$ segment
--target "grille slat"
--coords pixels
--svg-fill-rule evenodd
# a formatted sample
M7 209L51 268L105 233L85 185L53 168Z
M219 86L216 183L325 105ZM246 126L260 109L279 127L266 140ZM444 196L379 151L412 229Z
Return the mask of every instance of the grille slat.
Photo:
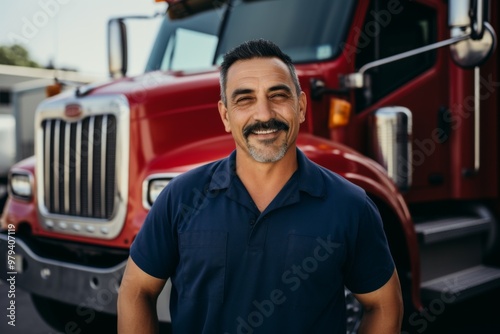
M94 144L94 131L95 117L91 117L89 122L88 143L88 151L87 155L88 161L88 168L87 189L87 211L89 214L92 213L93 206L92 193L92 185L93 177L89 177L93 175L93 162L94 158L93 154Z
M59 176L59 170L60 164L59 160L60 156L59 152L60 148L60 122L58 119L55 123L54 135L53 144L54 150L52 164L51 168L53 171L53 178L54 200L54 211L60 212L59 205L60 199Z
M71 123L65 123L64 140L64 172L63 176L64 186L64 192L65 196L63 196L64 204L64 209L63 214L69 214L70 196L68 196L70 187L70 159L71 155L70 154L71 150L70 145Z
M44 146L43 157L45 171L42 174L44 178L44 196L46 209L51 213L100 219L109 219L113 216L116 191L115 177L116 161L116 119L113 115L91 116L77 122L69 122L59 119L42 121Z
M91 199L92 201L92 210L99 218L101 206L101 195L100 190L101 176L100 171L101 161L101 157L102 133L101 131L102 117L95 117L94 125L93 149L92 168L93 174L93 178L91 183L92 195Z
M81 177L80 181L81 189L81 204L82 216L89 216L88 209L88 197L87 195L88 191L88 187L87 185L89 177L88 166L88 162L89 158L88 154L89 138L89 124L90 122L88 118L83 120L82 129L82 141L81 152L82 150L81 157L82 158L81 165Z
M100 197L101 201L100 210L101 217L105 217L105 207L106 203L105 201L106 195L105 197L106 185L105 181L106 169L106 157L107 149L106 151L107 137L107 116L103 116L101 128L101 138L102 142L101 149L101 169L100 174L101 182L100 193L101 193Z
M70 123L70 142L69 144L70 148L69 152L70 156L69 161L69 185L68 194L75 194L75 196L68 196L69 204L69 215L76 215L76 194L77 196L76 189L76 167L77 169L76 161L76 157L78 154L76 147L76 139L77 123Z
M50 180L51 160L50 156L51 144L50 146L51 140L51 133L52 123L50 120L45 122L44 133L44 170L45 168L44 175L45 203L48 208L51 208L51 202L52 200L50 196L51 183Z
M116 179L115 167L116 151L115 149L108 149L106 156L106 173L104 176L106 180L107 187L114 184ZM109 117L107 121L107 139L107 148L115 148L117 144L115 135L117 128L116 119L113 117ZM114 199L114 193L107 190L105 200L106 206L106 211L105 215L108 216L112 215L114 207L113 205Z
M83 153L82 146L82 120L77 123L76 129L75 158L75 207L76 215L81 215L81 175L82 151Z

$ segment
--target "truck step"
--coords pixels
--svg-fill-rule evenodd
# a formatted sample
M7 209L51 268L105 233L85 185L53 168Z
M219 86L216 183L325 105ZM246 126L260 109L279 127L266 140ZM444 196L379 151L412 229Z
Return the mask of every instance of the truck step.
M463 270L440 277L422 283L421 289L422 299L427 301L440 300L447 303L455 303L483 293L496 288L500 287L500 269L498 268L481 265Z
M458 216L456 217L449 217L430 220L416 224L415 227L419 240L423 244L430 244L444 241L458 238L487 231L491 228L492 221L489 217L467 216Z

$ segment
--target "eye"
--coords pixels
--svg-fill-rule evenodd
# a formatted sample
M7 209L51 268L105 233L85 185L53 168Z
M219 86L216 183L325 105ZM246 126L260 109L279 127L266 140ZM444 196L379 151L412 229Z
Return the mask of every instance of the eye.
M252 99L252 97L248 96L242 96L238 98L237 98L235 102L237 104L242 104L250 102Z
M284 100L289 98L289 96L288 94L283 92L280 92L278 93L273 94L269 97L273 100Z

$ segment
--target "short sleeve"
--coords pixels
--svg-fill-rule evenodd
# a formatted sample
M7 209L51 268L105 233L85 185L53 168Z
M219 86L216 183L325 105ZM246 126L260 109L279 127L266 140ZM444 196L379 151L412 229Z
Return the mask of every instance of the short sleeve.
M357 234L349 260L347 268L345 286L354 293L366 293L374 291L383 286L389 280L393 273L395 266L388 245L380 215L377 208L370 198L366 196L365 204L359 219Z
M145 272L152 276L162 279L168 279L174 272L178 262L178 258L177 235L174 231L171 210L168 209L171 207L169 199L171 192L168 185L158 197L148 214L143 225L140 230L131 246L130 255L134 262Z

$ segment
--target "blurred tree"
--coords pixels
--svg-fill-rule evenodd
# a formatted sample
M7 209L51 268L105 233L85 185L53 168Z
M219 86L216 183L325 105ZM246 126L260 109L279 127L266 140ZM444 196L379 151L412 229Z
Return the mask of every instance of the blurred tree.
M40 67L40 65L31 59L28 51L23 46L16 44L9 46L0 46L0 64L20 66L33 67Z

